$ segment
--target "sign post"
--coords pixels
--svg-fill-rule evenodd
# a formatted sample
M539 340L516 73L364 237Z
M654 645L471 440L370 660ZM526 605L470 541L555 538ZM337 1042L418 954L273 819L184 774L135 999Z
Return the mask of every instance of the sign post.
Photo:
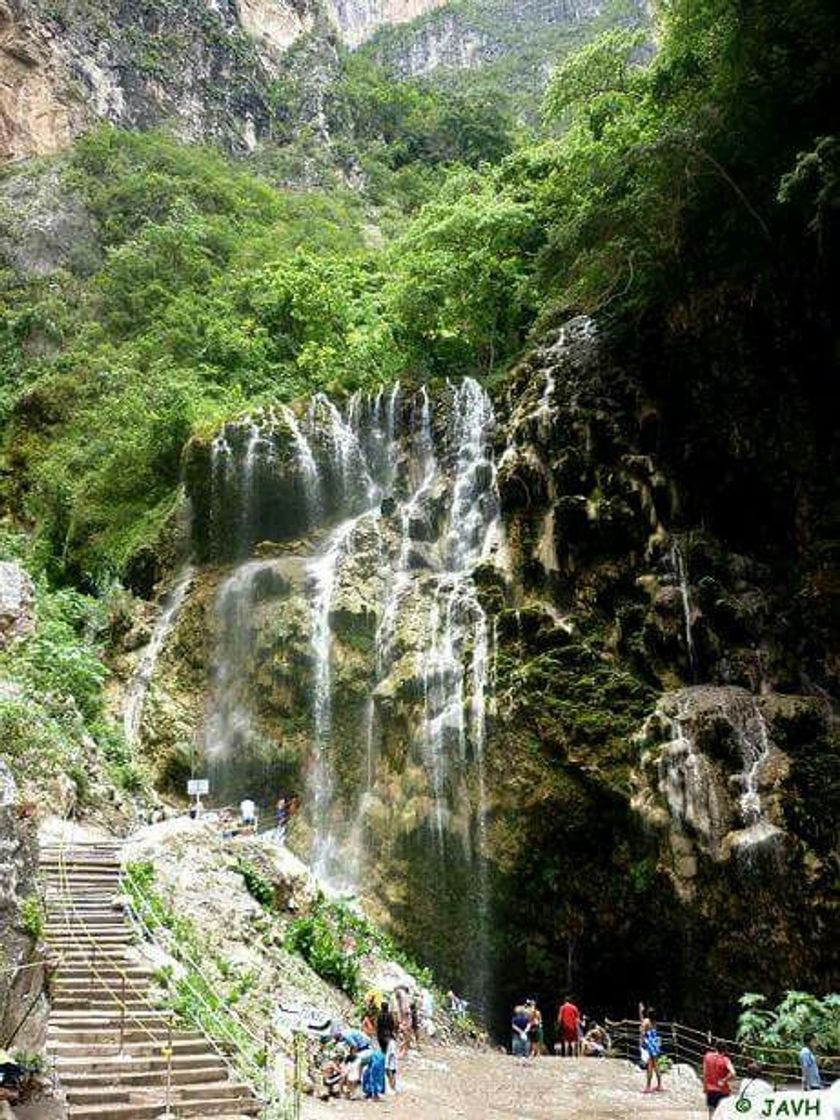
M208 794L209 790L209 779L190 779L187 783L187 790L188 796L194 797L194 803L189 814L197 819L201 814L202 808L201 797Z

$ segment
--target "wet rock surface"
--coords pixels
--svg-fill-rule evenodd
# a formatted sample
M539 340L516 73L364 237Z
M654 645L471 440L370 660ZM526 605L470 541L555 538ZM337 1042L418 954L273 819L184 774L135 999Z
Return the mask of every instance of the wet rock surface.
M830 971L830 911L824 904L836 844L836 815L822 810L839 790L834 725L826 701L808 693L808 665L819 676L823 662L798 647L801 631L767 552L730 543L686 518L692 499L659 433L663 421L651 391L596 324L582 316L555 333L513 372L480 440L452 428L454 385L425 393L391 387L338 404L323 398L236 419L190 448L187 459L197 547L206 564L163 657L149 706L148 744L154 755L155 694L176 699L184 745L202 736L217 796L230 801L257 790L269 810L279 790L306 791L295 843L365 893L379 918L456 986L467 981L462 946L488 963L500 1009L519 997L525 944L530 984L553 991L558 959L586 980L587 1000L608 1007L626 990L628 951L656 976L652 997L690 1017L725 1016L760 964L760 945L771 945L770 983L782 987ZM719 989L710 993L691 963L700 953L714 959ZM796 893L807 883L807 934ZM476 529L486 534L484 549L470 552ZM457 560L463 538L470 562ZM804 651L799 673L792 648Z

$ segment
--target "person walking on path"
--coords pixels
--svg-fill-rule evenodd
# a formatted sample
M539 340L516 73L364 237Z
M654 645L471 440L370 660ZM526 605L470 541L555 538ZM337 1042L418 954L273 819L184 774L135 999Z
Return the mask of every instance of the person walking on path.
M817 1059L813 1049L815 1038L814 1034L808 1034L803 1041L804 1045L799 1053L799 1060L801 1072L802 1091L823 1089L823 1083Z
M579 1009L572 1000L570 996L566 996L558 1011L557 1022L560 1051L563 1056L575 1056L579 1049L579 1030L581 1018Z
M735 1071L728 1056L726 1046L722 1041L718 1040L710 1050L703 1057L703 1084L710 1120L721 1100L730 1095L732 1090L731 1082L735 1075Z
M530 1050L529 1037L529 1030L531 1021L530 1016L525 1006L517 1005L514 1009L511 1025L512 1039L511 1051L514 1057L527 1058Z
M659 1092L663 1091L661 1072L659 1064L662 1053L662 1043L657 1028L654 1008L648 1008L642 1019L641 1056L646 1068L646 1086L643 1092L648 1093L655 1091ZM651 1085L655 1074L657 1083L655 1088Z
M286 796L282 794L277 799L275 810L275 824L276 828L275 835L278 844L281 845L285 844L288 820L288 808Z
M529 1032L530 1050L530 1057L536 1057L544 1053L544 1033L542 1016L541 1012L534 999L527 1001L526 1007L530 1018Z

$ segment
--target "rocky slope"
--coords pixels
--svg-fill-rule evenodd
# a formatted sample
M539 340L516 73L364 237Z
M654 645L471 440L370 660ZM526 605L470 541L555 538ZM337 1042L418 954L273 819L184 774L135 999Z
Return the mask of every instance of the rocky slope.
M46 1006L44 992L46 977L38 946L42 910L36 879L36 846L34 816L35 805L21 788L5 758L0 755L0 1045L32 1051L43 1046ZM12 563L0 563L0 650L32 632L35 625L32 583L21 567ZM15 701L15 688L0 678L0 705Z

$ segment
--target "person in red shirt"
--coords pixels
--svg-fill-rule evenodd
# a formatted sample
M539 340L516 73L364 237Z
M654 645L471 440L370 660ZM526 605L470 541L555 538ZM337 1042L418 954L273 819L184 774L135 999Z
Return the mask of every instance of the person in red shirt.
M580 1012L577 1006L572 1002L571 997L567 996L559 1009L557 1018L560 1052L565 1056L575 1056L579 1051L579 1038Z
M720 1101L731 1094L731 1081L735 1075L733 1066L728 1056L725 1044L718 1040L713 1048L704 1055L703 1064L703 1083L710 1120L714 1113L716 1108Z

